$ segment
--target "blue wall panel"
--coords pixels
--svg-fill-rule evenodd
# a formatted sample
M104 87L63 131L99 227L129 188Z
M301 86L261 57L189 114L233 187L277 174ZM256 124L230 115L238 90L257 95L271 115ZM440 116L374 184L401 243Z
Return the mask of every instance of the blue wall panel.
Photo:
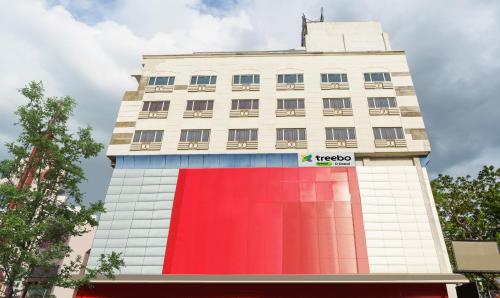
M191 168L227 168L276 167L298 167L297 153L285 153L283 154L198 154L176 155L155 155L133 156L116 156L116 169L134 168L138 169Z

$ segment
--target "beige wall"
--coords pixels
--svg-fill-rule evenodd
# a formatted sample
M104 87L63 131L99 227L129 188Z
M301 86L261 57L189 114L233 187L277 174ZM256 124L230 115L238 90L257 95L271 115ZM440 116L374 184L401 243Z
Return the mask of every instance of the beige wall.
M142 77L174 75L176 85L189 85L190 76L196 74L217 74L217 92L188 92L184 90L175 90L170 93L145 93L142 100L170 100L170 108L167 119L152 119L138 120L137 116L142 106L142 101L122 101L117 122L136 122L135 127L115 127L113 133L128 133L143 129L165 130L161 151L129 151L130 146L126 144L109 145L108 156L135 154L188 154L194 151L178 151L177 146L181 129L198 128L211 129L210 147L208 151L198 151L198 153L227 153L226 147L228 128L259 128L259 145L257 150L230 150L236 153L267 152L336 151L325 147L325 127L356 127L358 148L349 151L368 154L390 152L420 155L431 150L428 140L413 140L410 134L406 134L407 148L375 148L372 127L383 126L393 126L407 128L424 128L422 117L378 116L369 116L368 111L367 97L396 97L395 89L375 89L369 90L364 88L363 72L381 71L405 73L409 72L405 54L401 52L382 52L377 54L355 53L308 54L304 52L294 52L271 53L259 52L242 55L220 54L201 54L178 56L145 56ZM275 149L276 128L307 128L308 150ZM323 116L322 97L351 97L354 116ZM214 99L213 119L188 119L182 117L186 106L186 101L193 99ZM255 99L260 99L259 118L229 118L231 99ZM275 117L277 98L305 98L306 117ZM304 73L305 91L276 91L276 76L280 73ZM340 72L347 73L350 86L350 90L320 90L320 73ZM231 84L233 74L260 73L260 91L232 91ZM398 106L418 106L417 96L397 96ZM394 86L413 86L412 79L409 75L393 76Z

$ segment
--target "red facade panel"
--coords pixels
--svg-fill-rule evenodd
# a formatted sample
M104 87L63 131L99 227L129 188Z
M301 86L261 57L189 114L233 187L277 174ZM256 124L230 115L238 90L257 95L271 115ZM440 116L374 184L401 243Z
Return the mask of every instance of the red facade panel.
M163 274L312 274L369 273L360 201L355 168L227 168L223 169L181 169L179 174L163 270Z

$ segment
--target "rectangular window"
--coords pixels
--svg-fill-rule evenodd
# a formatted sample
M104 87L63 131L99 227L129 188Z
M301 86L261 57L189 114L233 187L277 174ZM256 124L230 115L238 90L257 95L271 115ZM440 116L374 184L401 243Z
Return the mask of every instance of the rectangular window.
M285 109L292 110L299 109L303 109L305 108L304 103L304 99L278 99L277 104L277 108L280 109Z
M170 101L144 101L142 109L142 111L168 111L169 109L169 105Z
M190 85L211 85L216 84L216 82L217 76L203 76L199 75L201 76L192 76L191 78Z
M381 82L385 81L390 82L391 80L390 74L387 72L378 72L374 73L364 73L364 76L365 82Z
M329 140L354 140L356 139L355 128L353 127L329 127L331 128L326 128L326 139Z
M401 127L374 127L373 130L375 139L385 139L389 140L400 139L404 139L404 135L403 130Z
M163 131L161 130L137 130L134 135L133 142L149 143L150 142L161 142L163 137Z
M233 78L233 84L259 84L260 82L260 75L246 74L244 75L234 75Z
M324 83L347 82L348 82L347 78L347 74L343 73L329 73L327 74L321 74L321 82Z
M306 129L304 128L278 128L277 131L277 140L280 141L291 141L306 140Z
M213 110L213 100L188 100L187 103L186 110L189 111L196 111Z
M175 77L173 76L170 76L166 77L150 77L148 83L148 85L173 85L175 81Z
M231 110L243 110L258 109L259 107L259 100L257 99L241 99L237 100L232 100Z
M397 103L395 98L393 97L378 97L376 98L368 98L368 102L369 108L395 108L397 107Z
M325 98L324 97L323 102L324 109L335 109L352 108L350 98Z
M209 142L210 130L206 129L195 129L193 130L181 130L181 134L180 139L181 142Z
M253 141L257 141L257 129L229 129L228 137L228 141L235 141L242 142Z
M303 83L303 74L279 74L277 78L278 83L294 84L297 83Z

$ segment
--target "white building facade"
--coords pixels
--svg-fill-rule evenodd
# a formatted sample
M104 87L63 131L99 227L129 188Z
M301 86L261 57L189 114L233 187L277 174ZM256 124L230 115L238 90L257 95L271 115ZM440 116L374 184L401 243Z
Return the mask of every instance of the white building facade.
M149 292L168 291L183 298L183 285L238 283L232 295L246 295L250 291L266 294L285 290L279 287L285 283L304 284L321 284L319 292L332 291L351 294L354 283L363 297L384 295L446 297L446 286L465 281L462 276L452 274L424 163L430 147L405 53L391 49L388 36L376 22L329 23L303 21L303 49L286 51L212 52L172 55L144 55L142 71L134 76L138 81L138 90L125 92L107 154L112 161L114 170L105 202L107 213L102 215L88 262L94 266L100 253L122 252L126 264L115 281L97 280L94 288L80 290L77 297L106 297L120 290L124 297L133 289ZM332 160L353 155L356 159L346 165ZM203 289L223 297L217 288Z

